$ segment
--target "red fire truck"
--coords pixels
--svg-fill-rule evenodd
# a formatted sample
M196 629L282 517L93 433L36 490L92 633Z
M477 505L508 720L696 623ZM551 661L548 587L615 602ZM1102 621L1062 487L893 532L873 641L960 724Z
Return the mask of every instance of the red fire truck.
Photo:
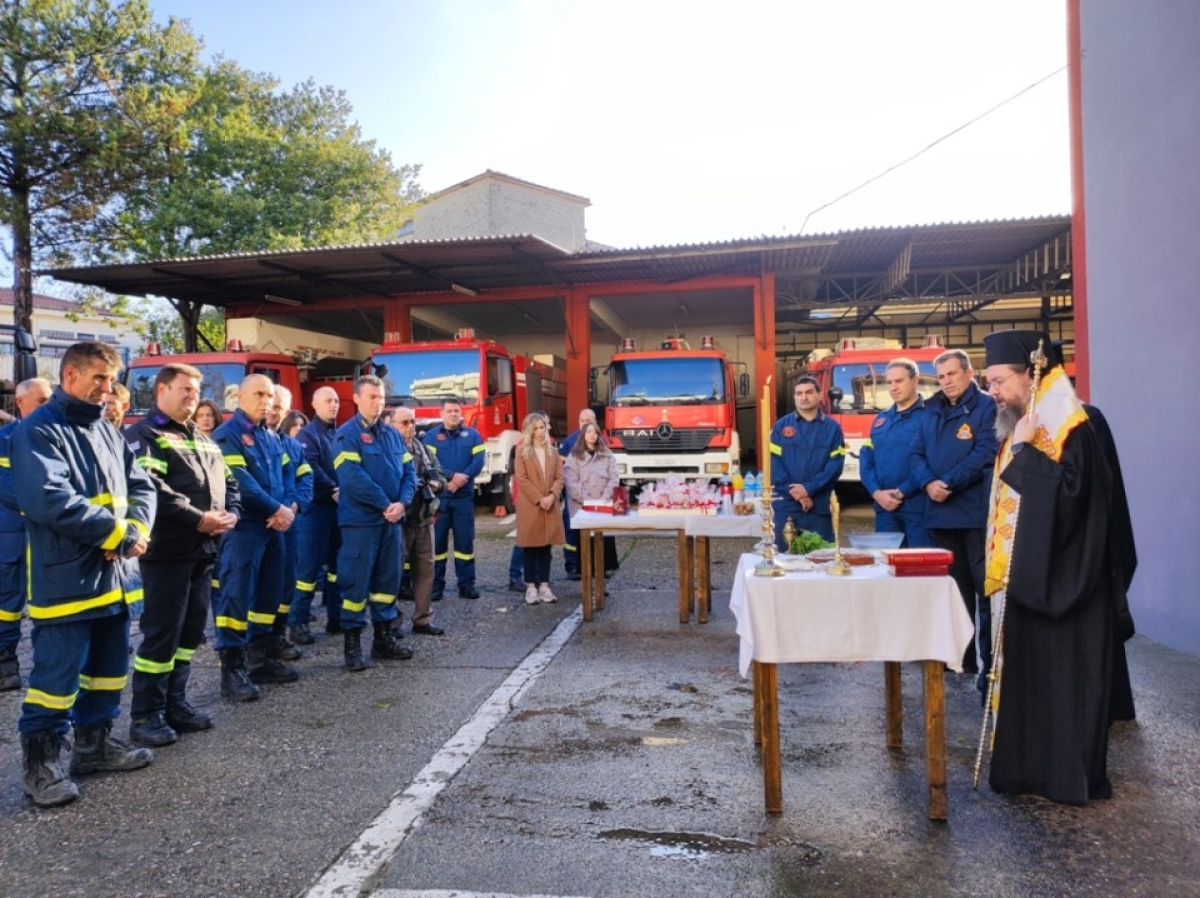
M885 381L886 365L898 357L912 359L919 368L919 394L927 399L939 390L933 366L934 359L945 350L938 335L927 335L921 347L905 349L900 341L880 338L843 339L836 350L818 349L810 353L800 373L814 377L818 382L823 410L837 420L842 427L847 446L846 461L841 481L860 481L858 458L859 451L869 435L876 413L893 405Z
M167 363L181 363L195 366L203 375L201 397L213 400L228 414L237 409L237 392L242 380L249 374L262 374L291 391L293 408L310 413L312 393L319 387L330 386L338 392L341 403L338 415L339 423L349 419L355 410L352 400L354 378L360 361L335 358L315 360L311 351L283 354L246 351L240 340L230 340L225 351L161 355L157 344L149 344L145 355L131 361L124 374L124 382L131 395L131 405L126 417L127 425L141 419L155 402L154 381L161 368Z
M740 443L736 428L736 391L732 365L711 336L703 336L700 349L692 350L681 335L665 338L656 350L637 350L632 338L624 340L608 365L608 395L604 424L606 436L615 454L622 483L639 484L673 475L714 479L733 472L739 463Z
M484 471L476 479L477 489L491 495L494 503L512 511L512 482L516 449L523 419L530 411L543 411L550 417L553 433L559 437L566 433L566 364L551 358L547 362L512 353L495 341L476 339L473 329L461 329L452 340L401 344L397 335L386 334L384 344L372 352L372 371L384 381L387 405L413 408L420 431L440 422L442 400L456 397L462 404L465 423L478 430L486 442Z

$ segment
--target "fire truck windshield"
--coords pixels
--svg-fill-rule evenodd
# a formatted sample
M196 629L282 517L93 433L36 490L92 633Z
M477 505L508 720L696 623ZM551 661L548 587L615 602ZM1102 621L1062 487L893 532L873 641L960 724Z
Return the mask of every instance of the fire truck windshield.
M478 401L480 390L480 352L475 349L434 350L430 349L401 352L382 352L374 355L373 362L376 374L383 380L388 403L403 403L410 406L427 405L438 405L446 398L456 398L463 402L474 403Z
M246 365L237 363L208 363L195 365L202 373L201 397L215 401L223 410L231 412L237 409L237 392L246 373ZM131 394L129 415L144 416L155 403L154 382L162 366L170 362L169 356L159 365L148 365L131 368L126 371L125 384Z
M833 366L831 387L840 390L842 398L832 412L843 414L874 414L891 406L892 402L885 380L887 362L857 363ZM925 400L937 392L939 388L931 360L918 363L919 375L918 392Z
M724 368L720 359L714 358L664 357L660 358L615 360L609 368L610 390L613 404L619 406L658 405L721 404L726 399Z

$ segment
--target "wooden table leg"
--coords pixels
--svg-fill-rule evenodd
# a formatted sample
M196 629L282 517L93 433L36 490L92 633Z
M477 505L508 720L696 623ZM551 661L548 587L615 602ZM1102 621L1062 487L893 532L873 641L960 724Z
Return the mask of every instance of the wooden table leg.
M589 621L593 620L592 583L593 566L592 559L592 530L579 530L579 549L581 553L581 600L583 621Z
M759 663L751 660L751 666L753 689L753 711L754 745L761 747L762 743L762 696L763 688L761 680L761 671Z
M900 749L903 743L902 726L901 681L901 671L899 662L890 662L884 662L885 688L885 702L887 722L887 744L889 749Z
M944 689L943 671L945 665L940 661L925 660L924 665L924 686L926 729L926 760L929 802L928 817L934 820L946 820L948 816L948 797L946 777Z
M762 702L762 759L764 782L765 812L771 815L778 815L782 813L781 753L777 677L777 665L768 663L759 663L760 670Z
M697 599L698 622L702 624L707 623L711 608L710 555L710 544L708 536L698 536L695 542L696 575L697 579L696 587Z
M693 579L692 575L693 565L690 540L682 529L677 532L679 591L679 617L680 623L688 623L690 618L690 610L693 599Z
M604 534L602 530L597 530L592 533L592 550L591 554L594 568L593 577L595 588L595 605L601 610L605 608L605 585L604 550L603 546Z

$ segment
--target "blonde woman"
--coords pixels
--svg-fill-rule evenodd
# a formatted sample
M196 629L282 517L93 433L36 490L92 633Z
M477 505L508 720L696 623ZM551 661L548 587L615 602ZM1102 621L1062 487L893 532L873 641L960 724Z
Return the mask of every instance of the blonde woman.
M516 504L517 531L516 544L524 550L525 603L530 604L557 602L557 598L550 589L549 582L552 548L565 542L560 503L564 485L562 458L549 440L548 420L540 413L531 413L522 421L523 442L517 453L515 471L518 486Z

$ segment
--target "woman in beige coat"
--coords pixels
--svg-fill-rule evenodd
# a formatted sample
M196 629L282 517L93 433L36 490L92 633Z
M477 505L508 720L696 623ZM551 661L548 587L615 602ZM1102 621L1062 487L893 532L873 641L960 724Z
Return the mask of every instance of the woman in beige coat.
M553 545L562 545L565 541L560 504L564 484L562 458L548 439L548 421L542 414L530 413L522 424L523 442L516 455L515 473L518 484L516 504L517 531L516 544L524 549L525 600L527 604L550 603L558 601L548 586Z
M569 511L572 516L580 511L587 500L612 500L614 489L620 484L616 460L604 439L596 422L591 421L582 425L579 436L565 462L564 479ZM614 536L605 536L603 542L605 577L612 578L620 567Z

